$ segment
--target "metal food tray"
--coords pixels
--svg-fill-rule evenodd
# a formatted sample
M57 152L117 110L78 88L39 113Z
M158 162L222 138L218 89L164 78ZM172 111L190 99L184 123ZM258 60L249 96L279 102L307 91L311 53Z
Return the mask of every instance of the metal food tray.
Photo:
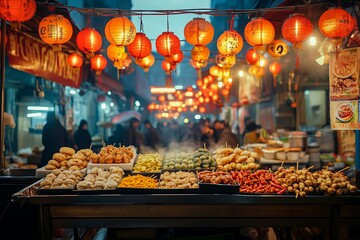
M199 182L199 189L201 193L223 194L238 194L240 185L236 183L237 184L221 184L205 183Z
M66 195L73 194L73 192L74 188L50 188L46 189L39 187L36 191L38 195Z
M155 191L159 188L131 188L117 187L116 192L116 193L125 194L153 194L158 193ZM160 177L161 173L157 172L159 173L134 173L126 174L123 178L127 177L128 176L139 175L148 176L152 176L154 175L156 180L159 182Z

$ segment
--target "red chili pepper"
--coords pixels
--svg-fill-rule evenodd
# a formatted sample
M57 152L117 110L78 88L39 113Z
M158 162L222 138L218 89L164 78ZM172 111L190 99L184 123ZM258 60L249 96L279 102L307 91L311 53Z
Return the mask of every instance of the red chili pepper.
M282 186L271 181L270 180L270 184L277 187L281 189L282 187Z
M277 194L282 194L287 190L285 188L283 189L282 190L277 192Z

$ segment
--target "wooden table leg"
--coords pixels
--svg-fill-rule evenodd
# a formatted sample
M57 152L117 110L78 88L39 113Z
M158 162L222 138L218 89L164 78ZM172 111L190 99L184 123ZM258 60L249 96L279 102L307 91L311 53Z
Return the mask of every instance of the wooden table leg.
M40 205L39 212L40 210L40 227L39 225L40 235L42 240L51 240L52 238L52 229L51 220L50 216L49 207L45 205Z

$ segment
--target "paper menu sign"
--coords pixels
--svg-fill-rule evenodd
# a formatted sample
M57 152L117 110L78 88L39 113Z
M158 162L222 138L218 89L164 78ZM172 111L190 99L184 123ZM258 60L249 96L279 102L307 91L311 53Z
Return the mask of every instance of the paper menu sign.
M354 101L334 101L330 102L330 112L331 128L334 129L357 129L359 126L359 106L358 108L359 102L360 101L356 100Z
M330 116L331 128L334 129L341 130L360 129L359 118L359 111L360 87L359 83L360 73L360 48L353 48L331 52L330 54L329 65L330 109Z

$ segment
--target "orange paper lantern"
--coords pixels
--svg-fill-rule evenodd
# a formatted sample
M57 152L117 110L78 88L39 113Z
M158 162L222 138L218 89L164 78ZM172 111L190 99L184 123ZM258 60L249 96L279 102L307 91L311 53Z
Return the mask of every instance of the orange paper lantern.
M122 61L127 58L128 54L125 51L125 47L123 46L119 46L112 44L110 44L107 49L107 55L110 60L114 62L114 66L119 69L123 67L122 66L120 63Z
M246 40L249 44L255 47L256 49L261 50L265 50L264 45L270 44L273 40L275 36L275 29L272 23L264 18L260 17L261 18L255 18L250 21L246 26L244 32Z
M152 67L155 62L155 58L153 54L148 55L147 57L141 58L136 59L136 64L143 68L145 72L148 72L149 68Z
M240 52L243 46L243 40L240 34L238 33L234 30L227 30L220 35L217 41L217 48L220 54L225 55L235 55Z
M129 67L132 62L132 60L128 55L126 58L120 61L116 62L114 62L114 66L118 69L124 69L128 67Z
M341 42L341 39L347 36L351 33L355 26L354 20L350 14L342 8L338 7L333 7L323 13L320 17L318 24L320 30L323 35L329 38L333 39L333 43L338 46Z
M192 67L196 69L199 69L207 66L208 62L206 61L203 62L195 61L192 59L190 59L189 62Z
M63 44L67 42L71 39L73 32L73 28L69 20L62 15L56 14L52 14L48 16L44 18L43 18L39 24L38 30L40 38L46 43L52 45L56 45Z
M234 55L229 55L225 56L220 54L217 54L215 60L217 65L220 67L230 68L234 66L236 62L236 56Z
M130 44L134 41L136 34L136 28L135 26L128 18L124 17L116 17L108 21L105 27L105 35L108 41L112 44L123 46L126 46Z
M165 60L163 61L162 62L162 69L168 74L176 68L176 65L169 62Z
M105 57L100 54L99 54L95 56L91 59L91 67L95 72L96 70L96 74L101 74L101 71L105 69L107 65L107 61Z
M164 95L160 95L158 98L159 102L165 102L166 101L166 97Z
M169 57L179 52L180 50L180 41L178 37L172 32L164 32L156 38L156 48L159 54L165 57Z
M276 76L281 72L282 68L281 64L279 62L275 61L276 62L271 63L269 67L269 71L274 75L272 76Z
M102 38L99 32L94 29L90 28L83 28L78 34L76 38L76 43L79 49L85 53L87 58L90 58L94 56L94 53L100 50L102 45Z
M301 46L301 42L303 41L311 35L313 31L313 26L309 19L304 16L303 14L296 13L291 15L290 16L290 17L285 20L282 26L282 34L284 38L288 41L292 43L294 48L300 48Z
M147 36L143 33L140 32L136 33L135 40L134 38L133 42L128 45L128 51L131 56L135 58L143 58L151 54L152 47L150 39L146 37Z
M191 56L194 61L202 62L207 61L210 55L210 50L205 46L196 46L192 49L191 54Z
M207 21L203 18L194 18L194 19L187 23L184 29L184 33L186 41L193 45L197 46L201 45L205 45L209 44L212 40L214 35L214 29L211 23Z
M201 113L205 113L206 112L206 108L203 106L199 107L199 110L197 110Z
M276 39L278 40L274 40L269 46L268 44L268 53L272 56L276 58L278 58L284 56L288 53L288 46L286 42Z
M79 68L82 67L83 61L83 59L81 55L75 52L75 53L70 54L68 57L68 63L71 67L75 68Z
M5 20L11 22L24 22L30 20L34 15L36 11L36 1L34 0L0 0L0 17Z
M255 50L252 48L250 49L246 52L246 56L245 57L247 62L252 65L256 63L259 59L260 58L260 54Z
M182 51L180 50L179 52L169 57L169 62L174 63L172 64L176 64L182 62L184 58L184 55Z
M213 76L218 77L219 76L220 68L217 66L211 66L209 70L209 73Z

